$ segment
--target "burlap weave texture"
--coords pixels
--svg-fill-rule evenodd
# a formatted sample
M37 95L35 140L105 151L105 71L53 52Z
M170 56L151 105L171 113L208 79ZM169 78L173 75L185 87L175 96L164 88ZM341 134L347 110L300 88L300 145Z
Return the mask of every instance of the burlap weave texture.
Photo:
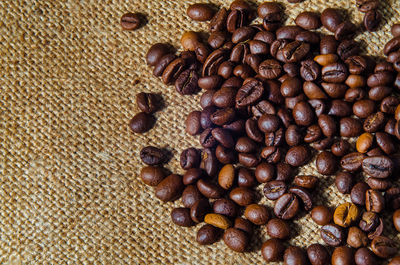
M169 215L172 205L179 206L180 202L164 204L155 198L152 188L145 186L137 177L142 165L137 154L144 145L167 147L175 154L168 167L171 171L181 173L178 160L180 152L185 148L198 145L198 140L184 133L183 120L188 113L197 108L198 97L181 96L152 76L150 68L145 64L144 55L153 42L168 42L179 48L179 39L184 30L205 30L207 24L192 22L186 15L186 7L196 1L116 0L97 1L93 0L47 0L1 0L0 5L0 94L0 264L250 264L263 263L259 251L242 254L232 253L222 242L209 246L199 246L193 241L198 228L180 228L171 223ZM136 93L141 91L161 93L165 102L165 108L156 114L157 124L151 131L142 135L132 135L127 125L130 118L138 111L134 103ZM362 34L359 38L368 52L381 55L380 49L390 38L390 25L400 20L400 1L386 0L381 7L385 21L379 32ZM306 0L300 4L286 4L289 24L303 10L319 11L328 6L349 9L351 19L359 24L363 15L356 10L354 0ZM319 240L317 228L307 214L295 222L296 235L291 242L303 247ZM119 17L128 11L145 13L149 21L145 27L133 32L121 31ZM322 186L327 190L317 196L331 206L350 199L336 194L332 178L325 177ZM267 237L262 228L253 245L256 250ZM214 4L229 6L229 1L215 0ZM316 173L311 165L302 171ZM387 221L390 235L392 225Z

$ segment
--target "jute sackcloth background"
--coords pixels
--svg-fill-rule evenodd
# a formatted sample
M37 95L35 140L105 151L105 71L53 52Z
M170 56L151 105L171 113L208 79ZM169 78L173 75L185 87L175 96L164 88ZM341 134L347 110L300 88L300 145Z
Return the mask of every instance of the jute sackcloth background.
M254 252L239 254L230 251L222 241L210 246L199 246L194 240L198 227L182 228L172 224L169 215L173 205L178 206L180 202L163 204L153 196L153 188L145 186L138 177L142 164L139 158L139 150L146 145L166 147L175 155L167 167L174 172L183 173L179 166L179 154L185 148L198 145L198 140L185 134L183 122L187 114L198 107L198 97L181 96L152 76L151 70L145 63L144 56L148 48L155 42L168 42L179 48L180 35L186 30L206 30L207 23L192 22L186 15L186 7L196 1L114 0L101 1L89 0L85 1L3 0L0 4L0 45L1 49L0 102L1 119L0 126L0 264L248 264L263 263L258 248L267 237L263 228L253 239ZM136 94L141 91L161 93L165 102L165 109L156 113L157 123L151 131L142 135L134 135L128 128L128 121L138 111L134 103ZM380 8L384 15L384 22L379 32L360 34L363 46L368 53L381 54L380 50L390 38L390 25L400 20L400 2L396 0L383 1ZM347 9L352 20L359 24L363 15L357 11L353 0L306 0L300 4L291 4L281 1L286 6L287 22L291 23L297 14L305 10L320 11L327 6ZM319 240L318 228L306 213L292 225L297 234L290 242L303 247ZM334 177L321 177L320 193L316 202L334 206L350 198L338 194L333 185ZM121 31L119 17L128 11L145 13L148 19L147 25L134 32ZM387 234L400 241L387 217ZM230 1L213 0L213 4L229 6ZM301 170L305 172L316 173L312 165Z

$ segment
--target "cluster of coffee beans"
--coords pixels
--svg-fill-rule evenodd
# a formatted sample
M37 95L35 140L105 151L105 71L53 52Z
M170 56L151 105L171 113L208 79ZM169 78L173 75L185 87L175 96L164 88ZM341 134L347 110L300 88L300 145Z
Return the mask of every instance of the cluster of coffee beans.
M380 4L380 0L356 0L356 3L358 10L364 14L363 22L365 29L371 32L377 30L378 28L382 17L378 10L379 4Z
M147 185L155 186L156 197L165 202L180 198L183 206L172 210L171 217L175 224L186 227L205 222L197 232L196 241L202 245L214 243L221 238L230 249L239 252L247 251L255 225L264 225L270 238L262 245L261 254L267 262L283 260L287 264L375 264L399 254L395 242L384 234L383 212L393 212L400 207L400 188L395 182L400 171L400 156L397 149L400 137L400 99L393 95L394 90L400 89L400 36L400 25L393 26L392 31L395 36L384 48L388 60L379 62L360 53L360 45L352 38L357 26L343 18L337 9L327 8L321 14L306 11L298 15L294 25L282 25L283 15L281 6L274 2L266 2L258 6L257 13L263 24L250 24L256 14L246 1L238 0L232 3L229 9L223 8L217 11L207 4L194 4L187 9L188 16L197 21L210 21L208 40L203 39L201 34L190 31L183 34L180 42L185 51L176 56L168 45L159 43L152 46L146 55L147 63L154 67L153 74L161 78L165 84L174 85L179 94L188 95L203 91L200 101L201 110L190 112L185 122L187 134L198 135L202 149L188 148L181 153L180 163L185 172L183 176L175 174L167 175L161 165L166 162L166 152L156 147L145 147L140 154L142 161L149 166L142 169L140 176ZM340 193L350 194L351 201L338 206L334 212L322 205L314 206L319 177L297 174L298 167L308 164L314 155L316 170L323 175L336 175L336 186ZM288 246L286 241L291 237L290 221L303 209L311 214L311 218L320 226L320 236L327 245L314 244L305 251L297 246ZM255 188L262 183L264 196L275 203L272 210L258 203ZM399 229L399 209L393 215L394 228ZM334 35L324 35L316 31L323 26ZM398 264L400 257L395 257L389 264ZM151 105L147 96L144 105ZM358 137L354 146L352 137Z

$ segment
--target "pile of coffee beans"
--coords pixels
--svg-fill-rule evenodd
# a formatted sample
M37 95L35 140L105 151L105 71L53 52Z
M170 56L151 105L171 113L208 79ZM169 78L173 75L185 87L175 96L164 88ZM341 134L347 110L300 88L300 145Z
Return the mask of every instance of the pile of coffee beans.
M167 174L161 165L166 162L165 152L157 147L146 146L139 155L146 166L139 175L145 183L155 187L155 196L165 202L181 199L182 206L171 211L172 223L186 227L205 222L197 232L196 241L202 245L212 244L221 238L230 249L239 252L248 251L255 226L263 226L270 238L262 245L261 252L264 259L269 262L283 260L285 264L379 264L392 258L391 265L399 264L397 243L385 233L385 225L393 225L398 231L400 224L400 188L398 181L400 158L398 148L400 137L400 99L392 93L400 90L400 24L392 27L393 39L383 48L387 59L376 59L360 54L360 44L353 39L357 26L344 18L337 9L328 8L319 13L306 11L296 16L295 25L283 25L283 9L277 2L264 2L254 11L246 1L236 0L229 7L216 10L208 4L194 4L187 9L188 16L197 21L209 21L209 37L194 31L185 32L180 40L184 51L177 56L168 44L157 43L151 47L146 56L147 63L154 67L152 72L168 85L173 85L180 95L191 95L202 91L200 109L190 113L185 121L186 133L198 137L202 149L188 148L181 153L180 163L185 175ZM298 168L307 165L311 160L320 175L334 176L338 191L348 195L348 202L339 205L333 210L323 205L315 205L319 176L298 174ZM309 212L313 221L320 226L320 236L326 245L312 244L305 250L287 243L292 235L291 222L302 211ZM149 118L156 109L152 95L140 93L138 97L138 106L143 111L132 119L130 126L134 132L143 132L150 128ZM273 210L258 202L255 188L261 184L265 198L274 202ZM361 10L376 11L375 1L357 1ZM393 215L393 224L384 224L383 213ZM367 30L376 28L367 12ZM250 24L257 15L262 20L262 24ZM324 34L318 31L322 26L333 34Z

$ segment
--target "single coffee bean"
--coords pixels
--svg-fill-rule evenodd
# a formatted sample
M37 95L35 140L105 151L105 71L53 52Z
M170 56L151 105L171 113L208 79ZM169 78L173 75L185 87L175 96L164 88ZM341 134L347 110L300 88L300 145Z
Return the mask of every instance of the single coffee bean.
M272 238L285 239L289 238L290 234L290 229L289 225L286 221L276 218L272 218L274 219L269 220L266 226L267 231L268 235Z
M235 177L235 170L232 164L228 164L224 166L223 166L220 171L218 175L218 183L222 188L226 190L230 189L233 185L233 184Z
M161 59L164 56L170 53L172 49L172 48L169 44L163 43L157 43L153 45L152 45L148 51L146 55L146 61L148 65L153 66L157 65L157 64Z
M339 226L335 224L328 224L323 226L320 230L320 234L325 243L329 245L329 246L336 247L342 244L344 240L345 235L343 229Z
M253 104L262 96L264 92L264 88L262 83L260 81L252 80L241 87L238 91L236 95L236 106L240 108L243 107Z
M296 125L290 125L287 129L285 133L285 137L286 143L290 146L295 146L301 144L301 143L303 139L303 134L300 127Z
M337 53L343 61L344 61L348 58L355 55L358 55L360 51L360 44L355 41L351 39L349 39L342 41L338 46Z
M246 41L252 39L252 38L255 34L255 30L251 27L249 27L245 26L247 27L242 27L238 28L233 32L232 37L232 42L236 44L237 43Z
M255 172L255 176L258 182L260 183L264 183L270 181L275 175L275 167L271 164L263 162L258 165L257 166Z
M248 119L245 124L245 130L248 137L257 142L261 142L264 140L264 136L258 127L257 121L253 119Z
M330 256L327 250L323 245L319 244L312 244L307 248L307 252L308 258L312 265L322 265L329 264L330 260Z
M357 117L362 118L366 118L373 113L374 113L375 109L375 105L374 101L367 99L363 99L365 100L360 100L355 102L353 106L353 112Z
M362 132L362 125L359 119L354 118L350 117L346 117L341 119L340 120L340 135L343 137L355 137L359 136Z
M153 116L144 112L140 112L137 114L130 120L129 125L130 129L135 133L143 133L149 131L153 126L155 122L155 120Z
M355 184L352 189L350 194L351 200L354 204L361 205L365 205L365 196L366 192L369 188L367 184L364 182L360 182L356 184Z
M302 27L302 28L307 30L318 29L321 25L320 17L318 13L305 11L301 13L296 17L295 22L297 26Z
M319 126L315 124L316 125L312 125L307 128L306 134L304 137L304 141L307 143L311 143L316 141L320 139L322 135L322 132Z
M270 217L268 210L265 206L256 204L251 204L246 207L244 214L247 219L256 225L263 225L267 223Z
M293 110L296 104L303 101L307 101L307 96L304 94L302 93L294 97L286 97L285 100L285 106L287 109L291 109Z
M247 233L251 238L251 236L253 233L253 229L254 231L253 225L249 220L239 217L237 217L234 222L234 226L233 227L243 231Z
M232 136L229 130L228 130L221 128L216 128L212 130L212 135L216 141L224 147L226 148L230 148L234 147L234 143L235 144Z
M217 199L213 204L213 212L219 214L221 214L228 217L235 217L237 214L237 209L236 204L232 201L231 200L222 198L223 199Z
M354 204L350 203L347 202L340 205L336 208L333 217L334 223L342 227L348 227L352 224L357 220L359 215L359 211L358 207Z
M368 244L368 238L366 234L359 228L355 226L351 227L350 227L348 231L347 242L348 245L354 248L366 247Z
M201 162L200 167L205 170L206 173L210 176L214 176L218 173L219 165L218 161L216 157L215 152L214 150L206 148L207 149L204 149L201 155L202 159Z
M231 223L229 219L223 215L215 213L209 213L205 215L204 220L205 223L209 224L221 229L228 229L231 225Z
M384 152L378 147L372 149L366 153L368 157L369 156L377 156L384 155Z
M349 247L346 246L336 247L332 254L331 263L333 265L345 265L343 264L349 265L354 264L354 251Z
M288 164L295 167L301 166L306 164L310 159L310 150L305 146L295 146L290 148L286 154L285 161Z
M289 182L293 176L294 174L294 168L291 166L285 163L278 163L276 167L276 180L287 182Z
M283 195L275 202L274 211L275 215L280 218L286 220L292 219L297 213L299 209L299 202L297 198L294 194L287 193Z
M205 21L210 20L212 19L214 15L214 11L212 7L210 5L206 4L197 3L197 4L190 5L187 10L187 14L192 20L199 21Z
M251 108L252 114L253 112L254 117L260 118L262 115L267 114L271 114L273 115L277 113L273 104L266 100L263 100L252 106Z
M322 151L326 149L329 149L332 144L333 140L332 138L324 138L315 142L311 143L311 147L315 149L315 150Z
M143 20L143 16L141 14L137 13L129 13L131 12L124 14L121 18L120 22L122 29L127 30L135 30L139 28L142 24Z
M194 148L190 148L183 150L180 157L180 164L183 169L187 170L191 168L195 168L199 167L201 159L201 158L200 154L198 150Z
M142 149L140 152L140 157L143 163L144 163L151 166L156 165L162 164L162 163L166 162L166 155L165 151L156 147L152 146L148 146L143 148Z
M346 102L352 102L363 99L366 97L366 93L364 89L360 88L351 88L347 90L344 97Z
M159 199L165 202L172 201L176 199L180 196L182 191L184 187L181 176L175 174L171 174L160 182L155 188L155 196Z
M373 212L364 212L359 223L359 227L360 227L362 231L366 232L370 232L376 229L376 228L379 224L379 215Z
M224 8L220 8L219 10L214 16L211 20L209 24L209 31L212 32L222 31L225 29L226 25L226 21L228 14L228 13L227 9L223 7Z
M202 74L202 76L209 76L216 75L218 70L218 68L222 62L226 60L228 56L228 50L223 48L220 48L216 50L209 54L203 65Z
M340 41L347 39L348 39L353 36L357 28L352 22L348 21L345 21L343 22L337 26L335 33L335 38Z
M380 71L382 72L377 72L369 76L367 80L367 85L370 87L385 86L391 86L394 80L394 76L392 72L388 71Z
M204 92L200 98L200 105L203 109L205 108L214 106L213 100L213 95L214 95L216 91L214 90L208 90Z
M218 31L216 32L212 32L209 37L207 41L210 46L214 49L217 49L223 46L226 41L227 43L228 39L228 35L226 32L222 32Z
M396 152L396 147L394 142L392 138L389 134L381 132L377 132L376 135L376 140L379 147L388 155L390 155Z
M325 82L334 83L341 83L345 81L348 76L348 73L347 68L344 64L340 63L335 63L324 66L322 69L322 78Z
M229 228L224 232L223 239L224 241L227 246L231 249L237 252L244 252L248 246L249 240L248 235L243 231L239 229L235 228Z
M275 132L278 128L279 129L280 124L280 120L278 116L269 114L265 114L261 116L258 121L258 126L261 131L265 133Z
M181 45L184 49L185 50L191 51L195 51L196 47L200 44L200 36L198 32L190 31L186 31L188 32L184 32L180 40Z
M192 168L188 170L184 173L183 180L184 185L188 185L196 183L197 180L201 178L205 175L205 173L202 169L198 168Z
M321 99L326 99L327 97L327 96L324 92L316 83L308 81L307 81L303 83L303 90L305 94L308 98L312 100ZM305 79L304 76L303 79Z
M185 69L186 64L184 59L182 58L178 58L174 60L165 67L165 69L162 74L162 80L164 84L170 84L174 82Z
M191 206L190 211L190 215L193 221L197 223L203 222L204 220L205 215L211 212L211 207L208 199L200 199Z
M398 250L395 243L392 239L382 236L378 236L373 239L373 240L371 244L371 248L375 255L376 255L381 258L389 258L395 255Z
M208 198L215 199L221 198L224 193L223 189L217 184L214 184L214 183L207 180L201 179L197 181L197 187L202 195L203 195Z
M389 96L385 98L384 98L381 103L380 106L380 110L384 113L391 114L395 114L395 111L400 102L400 100L395 96Z
M315 116L315 115L311 107L307 102L303 101L301 101L294 106L293 111L293 117L296 123L297 124L303 126L307 126L311 125L314 120Z
M294 264L300 265L304 265L308 264L307 257L303 250L299 247L294 246L290 246L285 250L284 255L284 264L291 265L296 265Z
M287 190L287 186L284 181L274 180L266 183L263 190L265 197L271 200L276 200L284 194L285 194Z
M255 196L255 195L253 191L247 188L241 187L237 187L239 188L234 188L229 194L229 198L239 205L241 206L245 206L249 205L254 202Z
M364 57L356 55L355 56L351 56L346 59L345 62L348 66L350 74L358 75L364 73L367 68L367 61Z
M186 119L185 124L185 129L187 133L191 135L195 135L199 134L202 130L201 123L200 125L200 120L201 112L199 111L194 111L190 113L189 114Z
M301 91L302 87L302 83L300 79L295 77L290 77L283 82L280 87L281 94L285 97L293 97L298 95Z
M240 164L246 167L256 167L260 162L261 161L258 155L253 153L239 153L238 155L238 159Z
M182 202L185 207L190 208L198 201L204 198L195 185L187 185L182 194Z
M307 81L315 81L319 76L321 71L319 65L313 60L309 59L301 62L300 74L303 79Z
M361 153L365 153L370 149L372 145L374 140L374 136L370 133L362 133L364 134L360 135L358 139L357 138L356 147L357 151Z
M232 149L226 148L219 144L215 150L215 155L219 162L223 164L228 164L233 163L237 161L237 155Z
M373 114L372 114L365 119L364 121L363 128L366 132L370 132L371 133L376 132L382 128L385 124L386 120L385 114L381 112L377 112Z
M271 238L264 242L261 248L261 254L265 261L270 262L275 262L279 261L283 259L283 255L285 248L285 247L282 242L282 241L276 238Z
M316 223L319 225L327 225L331 221L333 216L332 212L328 207L324 206L320 205L322 206L317 206L312 209L311 213L311 217L315 223Z
M393 161L389 158L385 156L373 156L371 157L367 157L363 160L362 164L363 172L372 177L379 178L386 178L392 174L394 166Z
M188 208L174 208L171 212L171 218L174 224L185 227L189 227L194 225L194 223L191 218L190 213L190 209Z
M213 135L212 132L213 131L212 128L206 128L201 134L199 140L201 145L206 148L211 148L217 145L218 143L218 142Z
M226 27L228 31L228 32L232 33L238 28L245 26L247 23L247 14L246 10L242 10L236 9L235 10L231 10L231 11L228 15L226 21Z
M310 44L305 42L297 41L293 41L285 46L285 47L277 52L276 57L279 60L286 63L293 63L301 61L308 53L310 50Z
M383 191L389 189L392 185L393 184L389 181L391 180L383 179L373 178L371 177L367 179L367 183L371 189L376 190L381 190Z
M391 87L381 86L377 86L379 87L374 87L369 90L368 95L369 98L375 101L379 101L390 95L392 93L392 89Z
M219 229L211 225L207 224L205 224L197 231L196 240L200 245L209 245L214 243L217 241L218 241L220 233Z
M377 264L378 261L377 258L372 251L365 247L358 249L355 254L355 261L357 265L372 265Z
M367 211L371 211L374 212L379 213L383 210L385 206L385 202L384 198L380 192L375 190L374 190L371 189L366 191L366 200L365 198L366 203L366 207Z
M339 43L335 38L335 37L331 35L327 35L321 38L320 47L320 52L322 55L327 54L335 54L337 50Z
M266 133L265 136L265 145L269 147L270 146L280 146L284 143L285 137L283 128L280 128L274 132ZM263 157L263 152L261 154ZM267 156L264 157L267 158ZM277 150L279 150L278 148Z
M344 194L348 194L350 193L353 186L353 178L354 178L350 173L346 172L339 172L336 176L335 182L336 188L337 186L338 191Z
M300 187L308 189L313 189L316 185L318 181L318 179L316 176L308 175L297 175L294 180L294 184Z
M268 79L274 79L280 76L282 72L282 68L281 64L277 61L273 59L269 59L264 61L259 65L259 69L258 70L260 75L265 78Z
M152 166L142 167L140 174L140 177L145 184L151 186L157 186L165 177L164 169L162 167Z
M376 31L379 26L380 22L382 18L381 13L376 10L369 10L364 16L363 22L364 26L369 32Z
M333 32L335 32L338 26L342 23L342 19L340 14L338 10L336 9L330 8L326 8L321 14L321 19L322 25L330 31Z
M157 99L155 94L141 92L137 94L136 99L136 103L139 109L144 112L149 114L154 112L157 111L158 107L158 104Z
M331 148L331 152L336 156L341 157L347 154L350 150L351 146L349 142L343 139L340 140L332 144Z
M239 187L243 187L248 188L252 187L256 185L256 180L254 175L249 169L245 168L241 168L238 170L238 174L237 181Z
M336 54L323 54L319 55L318 54L315 58L314 56L314 61L318 63L319 65L324 66L337 62L339 58L338 57ZM336 52L336 49L335 50Z
M312 199L311 195L305 188L299 187L294 186L289 189L289 192L294 194L302 200L304 207L306 211L310 211L311 210L313 206Z

